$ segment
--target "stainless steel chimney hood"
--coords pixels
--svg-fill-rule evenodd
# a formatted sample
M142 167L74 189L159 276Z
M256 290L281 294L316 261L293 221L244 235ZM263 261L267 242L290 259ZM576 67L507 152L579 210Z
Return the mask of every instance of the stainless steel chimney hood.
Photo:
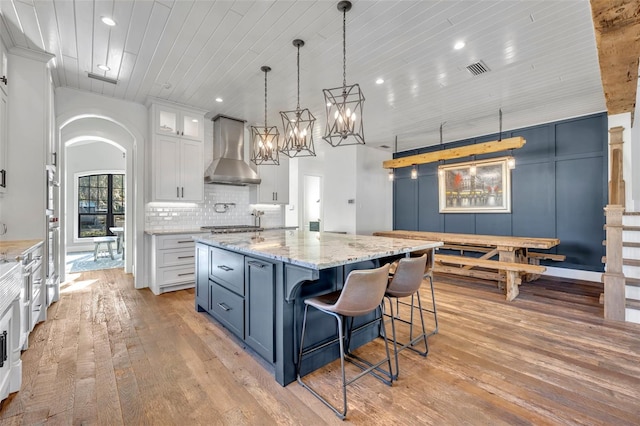
M204 182L210 184L222 184L243 186L251 184L259 184L261 181L256 172L250 168L248 164L244 161L244 126L245 120L241 120L223 115L217 115L211 119L214 123L214 160L205 171Z

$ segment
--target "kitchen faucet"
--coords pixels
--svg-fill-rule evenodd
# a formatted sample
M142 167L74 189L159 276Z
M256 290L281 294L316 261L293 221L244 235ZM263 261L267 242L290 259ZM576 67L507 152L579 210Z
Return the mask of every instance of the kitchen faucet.
M260 227L261 225L261 221L260 217L264 215L264 211L262 211L254 209L251 214L253 217L254 215L254 226Z

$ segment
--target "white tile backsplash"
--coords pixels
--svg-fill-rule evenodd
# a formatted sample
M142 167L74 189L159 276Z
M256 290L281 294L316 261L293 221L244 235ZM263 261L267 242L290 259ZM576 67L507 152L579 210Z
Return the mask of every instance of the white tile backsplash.
M250 204L249 186L243 187L223 185L205 185L204 192L204 204L172 203L148 203L145 208L145 230L153 231L168 230L190 230L201 226L222 225L254 225L254 218L251 214L254 209L265 212L260 221L263 227L278 227L284 225L283 205L254 205ZM215 203L226 203L230 205L223 214L215 211ZM223 210L222 206L218 206L218 210Z

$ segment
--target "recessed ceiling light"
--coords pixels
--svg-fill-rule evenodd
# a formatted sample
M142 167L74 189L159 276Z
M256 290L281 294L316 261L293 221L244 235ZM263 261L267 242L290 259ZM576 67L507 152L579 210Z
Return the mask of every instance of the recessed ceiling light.
M116 22L111 18L106 16L102 16L101 19L101 21L105 24L109 26L115 26L116 24Z
M196 119L192 119L192 122L196 123L199 121Z
M384 79L380 78L379 77L376 81L376 85L377 84L379 85L384 83Z
M219 102L223 102L223 99L219 97L218 96L215 100L215 101L221 103Z
M465 42L463 41L459 41L455 43L454 48L455 50L459 50L465 47Z
M103 71L109 71L110 69L111 68L106 65L101 64L97 65L97 67L98 68Z

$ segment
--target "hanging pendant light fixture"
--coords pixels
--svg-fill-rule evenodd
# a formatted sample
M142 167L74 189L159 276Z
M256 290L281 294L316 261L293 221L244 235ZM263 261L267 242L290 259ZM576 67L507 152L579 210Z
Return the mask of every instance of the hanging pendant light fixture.
M269 127L267 124L267 73L271 71L270 66L262 66L261 69L265 74L265 120L264 127L251 126L252 140L252 152L251 161L257 165L279 165L279 158L278 154L279 142L279 133L276 126Z
M340 1L336 7L343 13L343 83L342 87L323 90L326 106L327 120L325 132L323 139L335 147L344 145L365 144L363 128L363 115L362 117L363 104L365 99L358 84L355 84L347 86L346 79L346 12L350 10L352 6L351 1Z
M281 152L289 157L300 157L315 156L313 137L313 130L316 119L307 108L303 109L300 108L300 47L304 46L304 41L300 39L294 39L293 44L297 49L297 105L295 111L286 111L280 112L282 120L284 132L284 143Z

